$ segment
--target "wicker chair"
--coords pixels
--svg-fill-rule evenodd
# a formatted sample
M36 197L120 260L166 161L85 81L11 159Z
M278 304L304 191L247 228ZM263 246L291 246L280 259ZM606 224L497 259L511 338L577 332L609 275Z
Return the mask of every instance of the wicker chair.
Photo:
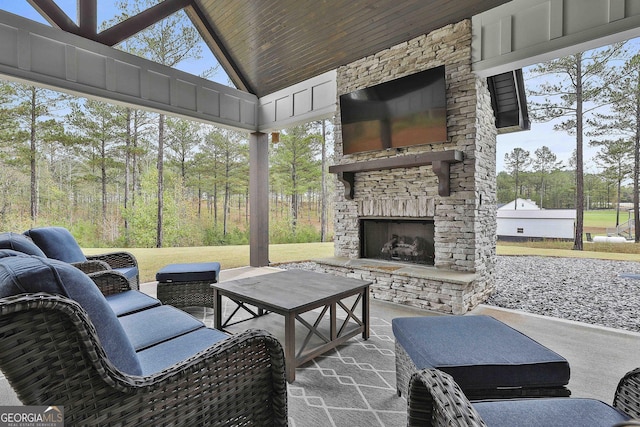
M433 369L426 369L413 374L410 380L408 402L408 426L455 426L464 427L530 425L605 426L615 426L636 425L633 418L640 418L640 369L628 372L619 383L613 402L613 407L594 399L564 398L514 399L470 402L451 376L441 371Z
M30 238L47 257L69 263L80 269L87 274L104 270L113 269L118 271L125 275L130 282L132 289L139 289L139 271L136 258L130 252L113 252L96 255L85 255L73 236L66 228L60 227L41 227L28 230L23 234Z
M161 368L149 370L154 361L143 355L147 350L136 351L137 355L126 351L127 337L121 333L120 321L103 301L104 297L82 273L65 263L40 257L30 257L11 251L0 251L0 368L23 404L40 406L63 405L66 425L98 426L107 425L153 426L158 425L275 426L287 424L287 400L283 350L278 341L265 331L248 331L229 337L218 331L206 328L198 329L190 348L185 348L183 335L176 339L176 344L159 344L163 350L154 353ZM128 289L128 283L121 275L102 271L91 277L107 297L133 291ZM147 361L142 373L132 373L131 358ZM173 310L183 317L194 319L177 309L163 306L135 313ZM54 290L61 282L68 296ZM47 292L33 292L36 288L52 289ZM159 329L171 329L171 325L161 325ZM15 288L27 293L12 294ZM36 276L30 272L40 269ZM203 343L200 336L210 340ZM45 276L42 281L32 279Z

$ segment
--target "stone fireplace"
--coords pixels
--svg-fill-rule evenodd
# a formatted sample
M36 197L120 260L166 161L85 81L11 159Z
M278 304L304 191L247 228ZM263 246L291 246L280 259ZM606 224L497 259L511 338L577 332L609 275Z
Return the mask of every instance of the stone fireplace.
M447 142L343 155L339 110L335 120L335 164L330 169L339 179L334 205L335 257L317 260L327 272L373 281L371 289L373 298L454 314L463 314L482 302L493 292L494 282L496 214L495 197L495 155L496 129L486 80L478 77L471 71L471 21L467 20L440 29L339 68L337 72L338 95L443 65L445 69L447 108Z

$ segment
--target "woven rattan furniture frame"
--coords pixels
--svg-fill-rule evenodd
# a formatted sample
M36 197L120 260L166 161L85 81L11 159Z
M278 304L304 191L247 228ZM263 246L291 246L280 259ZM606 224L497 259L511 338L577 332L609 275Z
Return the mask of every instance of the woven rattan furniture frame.
M66 424L88 426L121 425L141 426L164 425L278 426L287 424L287 401L283 352L280 343L268 333L261 331L247 331L221 341L188 359L151 376L142 377L126 375L114 367L106 357L95 330L85 311L76 302L64 297L41 293L20 295L0 300L0 368L24 405L63 405Z
M465 390L465 393L469 399L481 399L531 397L566 397L571 395L570 391L565 387L523 387L521 388L481 389ZM411 376L419 370L405 350L396 339L395 343L396 365L396 384L398 396L404 395L408 389Z
M182 282L170 283L158 282L157 287L157 297L165 304L171 305L178 308L193 306L198 306L214 308L214 292L210 285L216 281L204 281Z
M452 377L445 373L434 369L426 369L412 374L409 386L407 414L408 412L408 426L418 426L422 427L437 426L462 427L478 427L486 425L467 397L455 382ZM619 383L614 397L613 406L633 418L640 419L640 368L626 374ZM635 425L631 422L621 425Z
M113 252L109 253L94 255L89 255L85 257L89 260L85 263L74 263L73 265L88 274L94 272L110 269L134 267L138 267L137 261L133 254L126 252ZM139 274L129 280L132 290L139 290Z

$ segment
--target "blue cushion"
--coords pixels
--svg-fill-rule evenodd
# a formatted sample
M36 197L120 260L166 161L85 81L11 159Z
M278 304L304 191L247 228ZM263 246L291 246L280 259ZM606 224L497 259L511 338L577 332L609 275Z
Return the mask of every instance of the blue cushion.
M174 282L202 282L211 281L211 283L217 282L220 269L220 263L216 262L211 262L207 263L196 263L174 264L167 265L157 272L156 279L159 282L169 283Z
M610 427L619 422L625 421L630 419L626 414L598 400L577 398L554 398L548 399L512 400L473 403L472 406L476 409L487 426L492 427L532 426L561 427L587 426L592 427Z
M22 257L27 256L25 253L9 249L0 249L0 259L2 258L14 256Z
M396 339L411 358L418 369L435 368L449 373L464 390L504 387L557 387L567 385L570 375L570 368L566 359L516 330L489 316L435 316L425 317L396 318L392 320L392 328Z
M114 268L114 270L119 272L121 273L129 280L137 276L138 274L138 268L134 266L135 267L128 267Z
M138 352L138 356L143 369L143 375L151 375L169 367L176 363L185 360L199 352L228 337L228 335L215 329L202 328L159 344Z
M44 253L36 244L27 237L21 234L10 232L0 233L0 249L9 249L31 255L46 257Z
M117 368L129 374L138 375L142 372L138 359L132 346L117 318L107 303L105 298L92 280L78 269L66 263L51 259L24 255L25 256L8 256L0 258L0 297L4 297L18 294L43 292L65 296L79 303L85 310L96 329L101 343L109 359Z
M205 327L203 323L192 316L180 310L170 306L160 306L123 316L118 318L134 348L136 352L195 330Z
M44 253L47 257L70 263L87 261L86 257L75 239L67 229L62 227L42 227L28 230L24 234L30 238Z
M111 308L118 317L161 305L160 301L145 294L139 291L134 290L130 290L106 296L106 300Z

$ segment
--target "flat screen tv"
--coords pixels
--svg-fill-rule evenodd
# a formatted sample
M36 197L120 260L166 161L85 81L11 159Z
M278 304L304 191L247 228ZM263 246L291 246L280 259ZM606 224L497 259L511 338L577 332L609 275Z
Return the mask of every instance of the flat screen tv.
M345 94L340 96L343 154L351 154L361 152L403 147L447 141L446 116L446 91L444 65L436 68L431 69Z

